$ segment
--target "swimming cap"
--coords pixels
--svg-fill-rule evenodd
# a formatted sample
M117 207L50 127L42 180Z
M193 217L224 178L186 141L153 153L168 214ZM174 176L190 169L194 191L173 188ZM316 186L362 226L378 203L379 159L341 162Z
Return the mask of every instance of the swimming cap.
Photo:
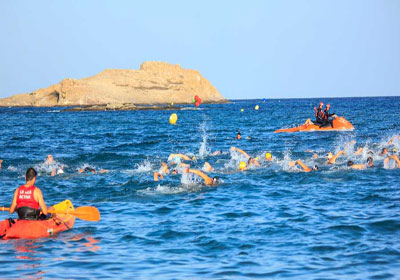
M393 152L395 152L396 154L397 150L396 148L395 148L393 148Z
M246 168L247 166L247 164L246 163L242 161L243 162L240 162L239 166L239 170L242 170Z
M322 103L321 101L319 105L323 105L323 101Z
M272 157L271 153L268 153L268 151L265 155L265 159L271 159Z
M333 155L330 151L327 155L327 158L330 159L334 156Z
M325 105L328 107L329 106L330 108L330 104Z

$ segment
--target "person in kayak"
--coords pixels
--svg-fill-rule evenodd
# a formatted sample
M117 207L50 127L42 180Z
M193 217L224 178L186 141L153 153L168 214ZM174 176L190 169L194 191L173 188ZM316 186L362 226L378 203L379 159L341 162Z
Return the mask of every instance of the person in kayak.
M9 212L11 215L16 210L18 214L19 219L32 220L38 220L40 213L40 208L44 215L47 215L48 211L46 204L45 204L41 190L34 185L36 181L37 173L34 168L28 168L27 172L25 177L26 183L15 190L13 200Z
M323 102L320 102L319 106L318 108L314 107L315 115L316 119L315 123L321 126L322 125L324 124L324 120L325 118L324 113L322 109L323 109Z
M188 169L187 168L186 173L191 173L196 175L200 177L204 180L205 185L210 186L217 186L219 183L219 179L218 177L214 177L212 178L207 175L203 172L199 170L195 169Z
M330 125L333 129L333 120L328 118L333 117L337 114L333 113L332 114L328 111L330 110L330 104L327 104L325 109L323 113L324 113L323 123L320 127L326 126L326 125L330 124Z

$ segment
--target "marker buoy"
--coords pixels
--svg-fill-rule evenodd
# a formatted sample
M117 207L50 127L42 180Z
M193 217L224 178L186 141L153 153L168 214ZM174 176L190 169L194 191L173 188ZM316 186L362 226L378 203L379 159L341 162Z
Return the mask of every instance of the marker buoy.
M175 125L177 121L178 118L176 113L175 113L171 114L171 115L169 119L170 124Z

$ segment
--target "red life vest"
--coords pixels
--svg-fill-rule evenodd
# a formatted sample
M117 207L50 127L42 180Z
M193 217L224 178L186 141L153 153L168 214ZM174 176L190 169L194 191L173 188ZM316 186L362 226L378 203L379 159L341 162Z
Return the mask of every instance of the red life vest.
M25 207L29 207L35 209L40 209L40 206L38 202L34 199L34 191L36 187L34 186L26 187L22 185L18 188L17 193L17 204L16 208Z

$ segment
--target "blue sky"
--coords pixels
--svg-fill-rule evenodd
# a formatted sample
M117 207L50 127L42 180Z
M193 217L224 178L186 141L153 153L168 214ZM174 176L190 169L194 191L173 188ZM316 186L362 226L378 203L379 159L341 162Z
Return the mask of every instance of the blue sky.
M164 61L200 71L224 96L231 99L266 98L368 96L381 96L400 95L400 0L304 1L183 1L0 1L0 77L0 97L27 92L57 83L64 78L81 78L94 75L107 68L138 69L143 61Z

